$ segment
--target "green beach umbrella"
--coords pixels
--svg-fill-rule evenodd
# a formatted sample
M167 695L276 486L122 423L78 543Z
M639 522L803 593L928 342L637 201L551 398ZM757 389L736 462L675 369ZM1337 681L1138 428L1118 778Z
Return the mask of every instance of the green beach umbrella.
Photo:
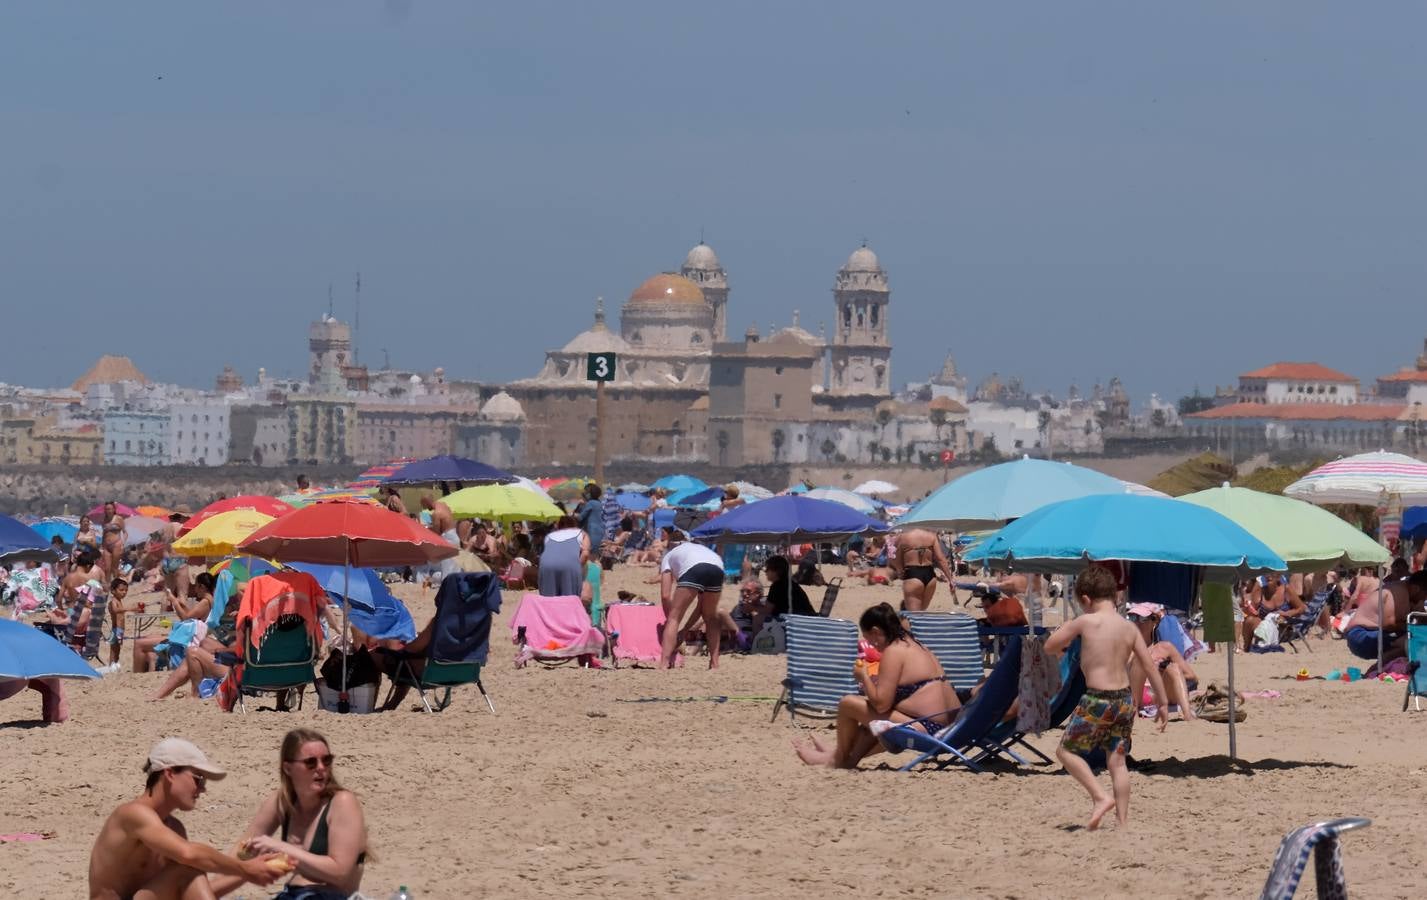
M1287 562L1290 572L1322 572L1341 563L1351 567L1384 565L1390 559L1388 552L1372 538L1325 510L1300 500L1226 485L1178 497L1182 501L1212 509L1230 519L1264 543Z

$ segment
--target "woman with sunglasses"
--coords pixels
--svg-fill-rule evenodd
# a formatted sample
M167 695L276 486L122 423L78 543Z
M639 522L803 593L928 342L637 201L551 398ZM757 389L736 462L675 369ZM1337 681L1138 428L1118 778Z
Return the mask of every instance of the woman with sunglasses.
M280 789L262 804L244 836L243 849L255 853L283 852L296 864L296 873L274 900L343 900L359 890L366 857L367 837L362 808L357 796L339 785L333 768L334 757L324 736L314 730L299 728L288 731L282 743L279 767Z

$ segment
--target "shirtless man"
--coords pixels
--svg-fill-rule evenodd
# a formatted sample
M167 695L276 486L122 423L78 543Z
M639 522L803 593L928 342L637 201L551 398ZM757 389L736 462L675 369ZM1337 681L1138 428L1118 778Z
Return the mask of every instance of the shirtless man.
M210 847L187 840L186 829L173 813L193 810L208 781L222 779L226 773L189 742L179 738L165 738L154 745L143 768L148 778L143 795L118 807L104 823L92 849L89 867L89 897L93 900L203 900L217 897L205 873L230 875L258 885L267 885L285 873L269 865L269 861L284 858L279 854L262 854L244 862Z
M1376 595L1360 602L1344 630L1344 638L1350 652L1362 659L1377 660L1379 633L1381 631L1384 662L1406 656L1406 623L1409 612L1422 612L1424 601L1427 596L1427 572L1415 572L1404 581L1387 583L1383 587L1384 595L1381 616Z
M431 512L431 521L430 530L450 540L455 537L455 519L449 507L444 501L437 499L429 492L422 495L420 502L423 509Z
M938 569L944 575L949 583L953 581L954 573L935 533L925 529L913 528L902 532L898 538L895 554L890 560L892 569L902 580L903 599L901 607L903 611L920 611L928 609L936 591ZM953 585L952 589L955 600L955 589Z

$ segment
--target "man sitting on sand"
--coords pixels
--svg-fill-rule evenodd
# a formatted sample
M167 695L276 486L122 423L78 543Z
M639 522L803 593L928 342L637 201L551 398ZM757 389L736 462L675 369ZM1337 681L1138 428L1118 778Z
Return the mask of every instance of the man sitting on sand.
M226 771L210 762L194 744L180 738L165 738L154 745L143 768L148 778L143 795L118 807L104 823L92 849L89 867L90 900L160 900L166 898L197 900L217 897L205 873L232 875L258 885L268 885L287 871L282 854L263 854L245 861L224 854L213 848L189 841L183 824L173 816L177 810L192 811L207 782L225 778Z
M1093 809L1086 829L1095 831L1108 811L1115 809L1120 826L1127 825L1130 786L1127 762L1136 710L1127 669L1132 662L1148 674L1157 707L1156 721L1163 732L1168 716L1163 681L1136 626L1120 616L1115 606L1117 591L1114 575L1102 567L1090 566L1077 579L1075 589L1084 614L1060 626L1045 643L1044 652L1059 657L1077 637L1081 638L1080 668L1086 679L1086 690L1065 730L1057 755L1064 767L1090 794ZM1097 750L1104 751L1112 782L1113 794L1107 794L1097 780L1084 756Z

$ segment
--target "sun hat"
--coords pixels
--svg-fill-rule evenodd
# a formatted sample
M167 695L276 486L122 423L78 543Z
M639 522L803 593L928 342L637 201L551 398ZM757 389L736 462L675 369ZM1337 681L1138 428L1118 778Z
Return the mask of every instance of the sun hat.
M1162 613L1163 609L1163 605L1147 602L1140 602L1129 605L1126 610L1127 615L1145 618Z
M206 776L208 780L217 781L227 776L225 770L209 761L205 754L194 744L182 738L170 737L158 741L150 750L144 769L146 773L175 768L190 768Z

